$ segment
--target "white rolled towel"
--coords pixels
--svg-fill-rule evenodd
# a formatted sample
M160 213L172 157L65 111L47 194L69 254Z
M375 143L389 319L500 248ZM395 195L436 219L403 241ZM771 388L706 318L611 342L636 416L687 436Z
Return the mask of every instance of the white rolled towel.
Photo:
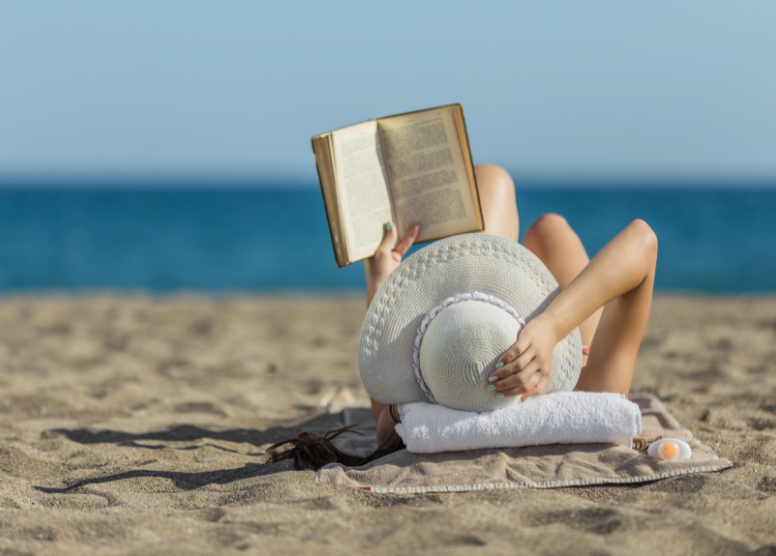
M641 414L638 406L619 393L560 392L530 398L523 403L504 409L481 413L461 411L430 403L410 403L398 405L401 421L395 428L411 453L431 453L555 444L616 443L631 447L633 437L641 433Z

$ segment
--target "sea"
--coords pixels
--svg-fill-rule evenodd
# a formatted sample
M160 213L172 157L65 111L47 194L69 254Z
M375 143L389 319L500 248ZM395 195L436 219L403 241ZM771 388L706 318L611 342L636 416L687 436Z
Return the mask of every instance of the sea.
M191 187L144 183L84 187L50 184L0 186L0 295L102 291L166 293L264 293L301 294L364 290L363 266L359 263L340 269L336 267L321 197L317 184L219 184ZM760 294L776 292L776 188L723 186L707 188L692 185L600 187L562 184L518 186L517 196L522 232L542 213L561 213L575 229L592 256L633 219L644 218L655 230L659 243L656 290L710 294Z

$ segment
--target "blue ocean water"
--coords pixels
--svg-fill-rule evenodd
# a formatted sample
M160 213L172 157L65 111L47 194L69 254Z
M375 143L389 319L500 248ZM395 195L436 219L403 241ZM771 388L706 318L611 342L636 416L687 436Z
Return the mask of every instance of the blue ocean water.
M122 188L0 187L0 294L20 291L108 289L165 292L184 290L221 291L321 291L363 289L363 269L359 263L343 269L336 269L319 189L315 187L282 187L142 188L126 186ZM689 188L604 188L520 187L517 192L522 231L543 212L562 213L577 231L592 255L634 218L642 218L651 224L660 239L656 288L663 290L728 293L776 292L776 189Z

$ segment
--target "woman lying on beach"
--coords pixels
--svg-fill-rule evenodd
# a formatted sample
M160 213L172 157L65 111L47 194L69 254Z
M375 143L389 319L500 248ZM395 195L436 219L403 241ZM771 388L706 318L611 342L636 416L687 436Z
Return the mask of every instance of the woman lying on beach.
M525 320L515 314L522 326L513 345L491 363L472 396L492 395L493 402L486 409L496 409L543 393L559 366L553 362L556 345L568 343L577 327L581 336L582 367L575 385L547 388L628 394L637 355L650 311L657 253L657 239L651 228L643 220L635 220L616 236L591 260L578 236L562 216L548 213L533 223L524 235L523 245L545 265L562 291L546 297L549 302L543 310L531 308L531 318ZM309 432L277 444L270 449L270 462L293 457L297 468L317 468L334 461L350 466L361 465L402 448L404 444L394 429L399 420L396 404L411 400L396 393L407 385L384 387L382 381L393 374L394 369L379 369L372 378L364 369L365 337L363 331L360 358L362 379L372 398L372 408L377 424L378 451L365 457L345 455L330 442L345 430L330 431L323 439ZM519 222L513 181L506 171L494 165L478 165L475 170L485 227L484 233L518 242ZM398 267L420 231L418 224L399 239L395 225L386 222L384 238L375 255L365 261L368 306L372 304L382 285ZM417 356L422 335L418 329L415 358L415 374L420 388L431 401L436 401L424 382ZM391 306L404 298L400 295L387 304ZM379 319L372 317L373 324L384 320L385 311ZM371 392L378 392L383 400L375 400ZM410 401L427 401L418 394ZM417 280L424 280L422 272Z

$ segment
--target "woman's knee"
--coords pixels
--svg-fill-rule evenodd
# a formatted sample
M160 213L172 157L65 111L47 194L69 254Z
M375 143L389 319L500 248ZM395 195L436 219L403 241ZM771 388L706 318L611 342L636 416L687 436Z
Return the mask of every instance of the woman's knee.
M538 242L543 243L549 238L564 233L573 232L566 219L561 215L553 213L547 213L538 218L526 231L524 238L524 242Z
M504 169L498 166L490 164L478 164L474 169L477 182L480 193L492 193L500 197L507 195L513 198L515 194L514 183L509 173Z
M475 167L476 176L482 212L485 222L485 233L501 236L514 241L518 241L519 231L519 218L516 201L514 183L508 172L498 166L487 164L483 164Z
M636 219L630 223L627 229L633 233L644 252L650 255L656 261L658 246L658 241L655 232L647 222L641 219Z

